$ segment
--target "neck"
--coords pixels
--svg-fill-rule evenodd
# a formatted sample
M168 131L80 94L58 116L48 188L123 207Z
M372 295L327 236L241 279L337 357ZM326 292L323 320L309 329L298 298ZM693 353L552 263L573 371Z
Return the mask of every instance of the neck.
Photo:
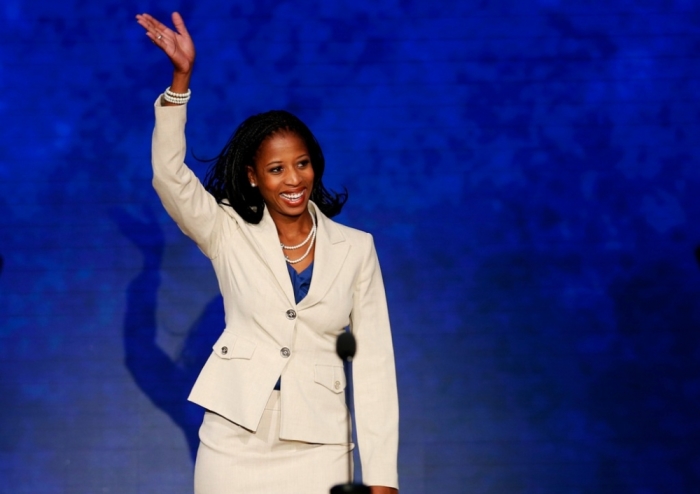
M295 217L273 214L271 215L277 231L280 242L291 245L297 243L308 235L313 225L310 211L307 210L304 214Z

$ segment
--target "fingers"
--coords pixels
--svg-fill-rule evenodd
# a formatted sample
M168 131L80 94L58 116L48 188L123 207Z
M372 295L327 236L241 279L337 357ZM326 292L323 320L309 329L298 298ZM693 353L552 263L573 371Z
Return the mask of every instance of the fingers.
M181 16L178 12L172 12L172 21L174 26L179 34L189 37L189 33Z
M165 50L165 45L164 47L165 40L163 36L159 34L155 35L149 32L146 32L146 34L153 43L158 46L164 50Z
M175 34L169 28L148 14L140 14L136 16L137 23L143 27L146 31L147 36L152 40L158 41L164 38L162 37L169 36L171 33Z

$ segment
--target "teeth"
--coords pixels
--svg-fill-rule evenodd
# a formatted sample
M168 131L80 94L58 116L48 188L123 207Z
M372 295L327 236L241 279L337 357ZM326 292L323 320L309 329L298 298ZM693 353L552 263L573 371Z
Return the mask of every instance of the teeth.
M301 191L300 193L290 194L280 194L285 198L286 198L290 200L295 200L300 198L303 194Z

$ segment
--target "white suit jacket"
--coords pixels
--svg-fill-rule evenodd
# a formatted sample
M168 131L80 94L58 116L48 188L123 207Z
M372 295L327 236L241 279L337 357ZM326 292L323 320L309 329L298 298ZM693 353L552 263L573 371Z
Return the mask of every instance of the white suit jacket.
M357 340L357 352L352 364L356 427L365 484L397 487L398 402L393 350L385 293L372 235L332 222L311 202L311 208L318 221L313 275L308 295L297 305L274 223L266 208L260 224L248 224L230 207L218 204L184 163L186 148L185 136L186 106L160 106L160 98L156 103L156 121L152 146L153 184L165 208L184 233L192 238L213 264L225 305L225 327L192 390L190 400L252 431L256 431L266 403L277 380L281 375L281 421L280 438L316 443L347 443L345 392L346 381L342 363L335 350L337 336L349 325Z

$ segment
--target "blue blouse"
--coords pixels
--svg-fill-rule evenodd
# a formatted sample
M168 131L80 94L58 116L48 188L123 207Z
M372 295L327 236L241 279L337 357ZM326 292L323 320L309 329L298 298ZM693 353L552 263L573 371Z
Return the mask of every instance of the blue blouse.
M314 264L313 262L299 274L289 263L287 267L293 287L294 295L296 304L299 304L301 300L303 300L308 293L310 287Z
M299 274L290 264L287 264L287 268L291 279L296 304L299 304L305 297L308 293L310 287L314 264L313 262ZM281 378L279 378L274 388L276 390L280 390Z

